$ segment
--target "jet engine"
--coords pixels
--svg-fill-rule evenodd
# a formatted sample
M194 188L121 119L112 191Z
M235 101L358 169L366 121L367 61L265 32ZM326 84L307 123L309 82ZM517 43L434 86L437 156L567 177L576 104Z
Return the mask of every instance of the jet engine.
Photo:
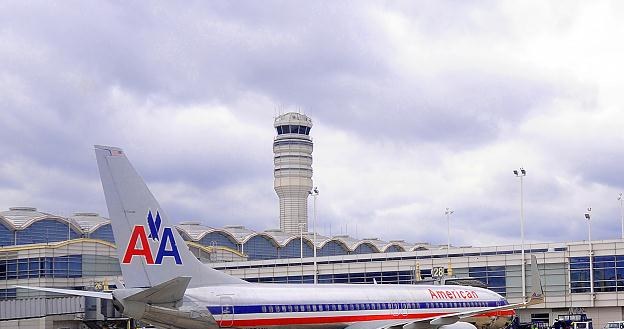
M471 323L458 321L452 324L443 325L438 328L439 329L477 329L477 327Z

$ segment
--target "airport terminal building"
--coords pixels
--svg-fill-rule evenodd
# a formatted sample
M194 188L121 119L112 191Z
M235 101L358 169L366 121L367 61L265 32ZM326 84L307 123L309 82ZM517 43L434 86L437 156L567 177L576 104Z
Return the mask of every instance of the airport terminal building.
M313 237L308 228L308 198L319 195L312 181L313 141L310 135L312 120L304 114L291 112L277 116L273 124L276 134L273 142L274 164L274 188L279 200L280 229L257 231L236 225L219 228L208 227L194 222L183 222L175 227L196 257L218 269L251 282L274 283L313 283L316 271L319 284L334 283L372 284L416 284L429 283L468 284L486 287L504 296L512 303L521 302L524 291L530 291L530 273L525 271L526 282L523 290L522 247L518 245L479 247L450 247L402 241L386 241L376 238L357 239L346 235ZM110 220L94 213L76 213L69 217L41 212L29 207L15 207L0 212L0 328L97 328L107 325L126 326L128 320L116 312L110 303L87 298L46 295L18 288L14 285L25 285L103 291L113 290L122 277ZM591 248L585 241L525 245L525 261L537 256L546 296L545 303L519 312L521 322L551 324L560 314L585 313L594 320L594 326L601 327L607 322L623 319L624 295L624 240L594 241ZM315 272L313 253L316 249L318 267ZM594 250L591 263L589 250Z
M316 247L310 234L296 235L277 230L257 232L238 226L212 228L193 223L183 223L176 227L197 257L216 268L251 282L312 283L314 274L313 247L317 249L318 284L332 283L377 284L418 284L427 282L447 272L450 264L453 277L460 280L447 279L446 283L482 284L504 296L512 303L522 300L521 246L517 245L450 248L423 243L413 244L402 241L385 242L378 239L355 239L347 236L317 237ZM118 317L110 305L92 305L92 301L77 297L41 296L29 291L13 288L16 284L92 290L113 289L120 276L120 269L109 219L92 213L80 213L67 217L40 212L33 208L17 207L0 213L0 328L15 328L17 321L33 321L45 328L78 328L82 320L98 321ZM624 297L624 240L593 241L593 296L590 278L589 246L587 242L568 242L527 245L525 259L529 260L531 255L537 256L546 296L546 303L519 312L522 321L551 323L561 314L584 312L594 320L594 326L601 327L609 321L622 320ZM526 291L531 291L529 267L527 262Z

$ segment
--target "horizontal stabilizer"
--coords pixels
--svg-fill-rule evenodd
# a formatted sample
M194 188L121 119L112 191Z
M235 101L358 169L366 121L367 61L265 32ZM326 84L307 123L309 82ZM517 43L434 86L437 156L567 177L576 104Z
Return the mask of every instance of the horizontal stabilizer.
M173 303L182 299L191 279L188 275L182 277L178 277L144 290L135 294L126 297L124 300L141 302L151 304L156 304Z
M13 287L24 289L47 292L77 296L92 297L103 299L109 299L109 300L113 299L111 293L90 291L78 290L65 289L51 288L40 287L22 286L17 285Z

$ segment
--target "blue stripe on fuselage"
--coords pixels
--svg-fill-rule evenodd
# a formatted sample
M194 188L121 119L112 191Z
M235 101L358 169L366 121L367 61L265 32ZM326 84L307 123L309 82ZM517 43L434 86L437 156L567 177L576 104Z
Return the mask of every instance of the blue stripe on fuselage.
M508 305L507 301L503 300L499 301L485 301L463 302L400 302L390 303L386 302L372 303L340 303L324 304L320 303L310 304L277 304L255 305L241 305L207 306L208 310L214 315L225 313L242 314L257 314L313 312L338 312L361 311L391 310L396 309L402 310L409 309L440 309L459 308L494 307ZM231 310L232 306L234 308L232 313Z

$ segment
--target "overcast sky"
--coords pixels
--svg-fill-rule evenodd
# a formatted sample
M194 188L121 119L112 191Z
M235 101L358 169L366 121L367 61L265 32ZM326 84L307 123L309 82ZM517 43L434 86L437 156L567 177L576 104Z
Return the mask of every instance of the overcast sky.
M257 230L279 227L278 200L273 188L273 118L278 112L301 111L313 118L314 184L319 187L318 208L319 232L367 237L446 243L445 207L452 207L452 243L458 245L493 245L519 242L520 184L512 171L522 166L529 172L524 180L527 241L584 240L587 236L586 207L592 207L593 236L597 239L619 238L621 227L618 194L624 187L624 2L528 1L348 1L274 1L120 2L0 2L0 209L16 206L33 206L44 212L66 215L79 211L107 213L93 152L93 143L122 146L173 221L195 220L214 227L238 223Z

